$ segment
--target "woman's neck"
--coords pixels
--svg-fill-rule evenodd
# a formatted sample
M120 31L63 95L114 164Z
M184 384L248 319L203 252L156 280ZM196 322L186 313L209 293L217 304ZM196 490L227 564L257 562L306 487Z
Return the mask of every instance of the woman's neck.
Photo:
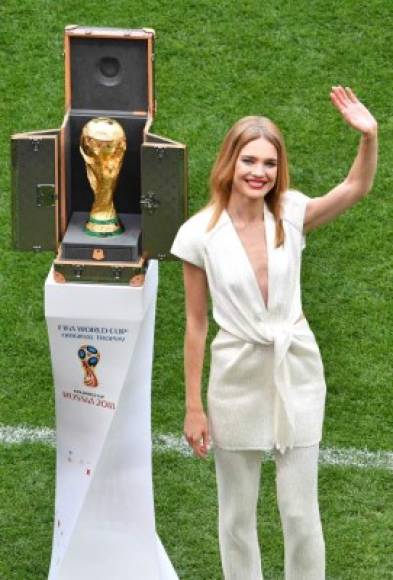
M226 207L228 213L234 221L242 223L249 223L258 222L264 219L264 198L255 199L251 199L244 196L236 194L236 192L232 192L228 202L227 209Z

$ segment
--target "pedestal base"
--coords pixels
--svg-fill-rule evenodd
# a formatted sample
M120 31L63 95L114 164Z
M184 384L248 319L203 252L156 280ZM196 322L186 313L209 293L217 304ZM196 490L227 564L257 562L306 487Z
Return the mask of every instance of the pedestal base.
M88 212L74 212L69 223L61 245L62 252L61 259L68 260L89 260L94 259L107 262L137 262L140 255L141 233L141 219L139 215L123 214L119 216L122 223L125 229L121 234L111 237L105 237L103 238L91 236L85 231L85 225L89 218ZM101 252L101 256L97 258L97 252Z
M137 287L84 284L55 284L51 270L45 285L45 310L49 334L56 398L57 454L55 523L49 580L140 580L174 580L178 578L156 533L152 484L150 402L156 296L158 283L158 263L150 260L144 286Z

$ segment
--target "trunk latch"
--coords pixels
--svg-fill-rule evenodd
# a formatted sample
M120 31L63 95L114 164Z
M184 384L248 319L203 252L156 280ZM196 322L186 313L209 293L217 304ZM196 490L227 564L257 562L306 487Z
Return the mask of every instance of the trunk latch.
M56 200L57 196L55 190L55 186L52 184L37 184L36 189L36 207L50 207L55 205Z

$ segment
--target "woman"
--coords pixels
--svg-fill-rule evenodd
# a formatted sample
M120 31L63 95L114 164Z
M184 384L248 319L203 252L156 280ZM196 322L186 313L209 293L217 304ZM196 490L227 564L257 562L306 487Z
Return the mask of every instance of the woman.
M326 390L323 366L315 337L302 312L300 286L301 252L305 245L305 233L332 220L360 200L372 187L377 161L377 122L350 88L332 87L331 100L347 123L362 134L357 155L345 180L323 196L314 199L289 188L288 168L284 142L276 126L264 117L247 117L237 122L226 136L211 174L212 197L208 205L184 223L175 238L170 252L184 260L184 280L186 300L185 369L186 395L185 437L197 456L206 457L211 435L215 459L219 509L219 544L225 580L258 580L263 577L256 525L256 511L259 489L261 450L272 449L275 457L278 505L284 534L285 580L323 580L325 576L325 547L319 511L317 486L319 445L322 435ZM207 310L208 288L211 294L214 318L220 328L211 345L212 356L208 389L208 419L204 412L201 396L201 379L208 323Z

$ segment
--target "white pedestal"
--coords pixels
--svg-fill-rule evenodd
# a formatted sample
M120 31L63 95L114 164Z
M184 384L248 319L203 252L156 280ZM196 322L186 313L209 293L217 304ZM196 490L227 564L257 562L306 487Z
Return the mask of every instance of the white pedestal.
M55 283L51 270L45 285L45 311L49 335L56 399L57 454L55 523L49 580L177 580L177 575L155 531L151 457L151 380L158 273L158 261L150 261L143 287L97 284Z

